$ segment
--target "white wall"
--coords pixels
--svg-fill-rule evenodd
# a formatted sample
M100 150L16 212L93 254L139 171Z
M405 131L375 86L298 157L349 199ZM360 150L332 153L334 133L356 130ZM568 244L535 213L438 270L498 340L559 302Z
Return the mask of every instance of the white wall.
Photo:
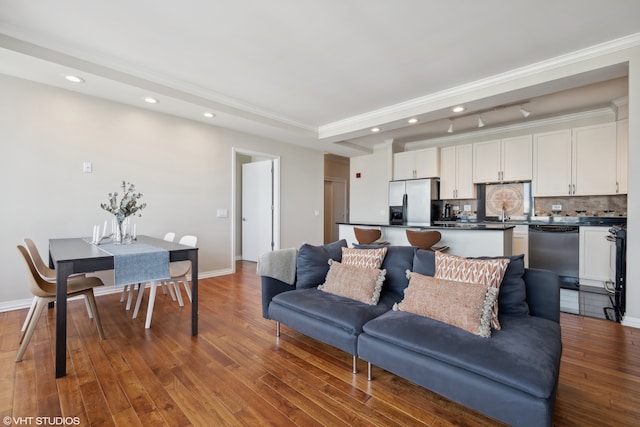
M392 178L393 155L391 143L385 142L376 146L373 153L365 156L352 157L350 165L350 223L356 223L384 223L388 222L388 183ZM360 178L356 177L359 172Z
M11 302L31 298L26 288L24 266L15 247L26 237L34 239L43 256L47 256L48 238L90 236L92 226L111 218L99 206L123 179L134 183L148 206L136 220L138 233L161 237L169 230L178 235L193 234L198 236L200 249L199 268L201 275L213 275L230 271L232 267L232 148L237 148L281 156L281 247L296 247L305 242L321 244L323 237L323 153L299 147L91 97L0 74L0 177L2 181L0 230L0 308L11 306ZM93 174L82 173L83 161L93 162ZM216 218L218 207L230 210L227 218Z

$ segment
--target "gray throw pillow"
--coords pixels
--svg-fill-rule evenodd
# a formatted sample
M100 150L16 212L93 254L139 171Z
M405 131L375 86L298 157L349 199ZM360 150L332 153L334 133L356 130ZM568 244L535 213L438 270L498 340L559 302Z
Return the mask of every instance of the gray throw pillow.
M342 260L342 248L347 246L347 241L343 239L338 241L324 245L318 246L307 244L303 244L299 250L296 261L296 288L300 289L305 288L313 288L323 283L329 270L328 260L332 259L339 262Z

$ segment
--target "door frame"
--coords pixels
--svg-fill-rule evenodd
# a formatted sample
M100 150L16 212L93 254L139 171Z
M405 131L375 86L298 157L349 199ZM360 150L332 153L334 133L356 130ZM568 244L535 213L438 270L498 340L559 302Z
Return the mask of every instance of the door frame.
M231 166L232 175L231 184L231 240L231 269L232 273L236 272L235 264L236 258L236 240L238 235L238 231L242 226L238 224L237 215L237 202L239 198L241 199L240 188L237 177L237 159L239 155L257 157L261 157L261 160L272 160L273 164L273 213L272 217L273 237L273 250L280 249L280 186L280 156L272 154L234 147L232 147Z
M343 201L345 210L344 214L345 216L344 221L348 222L349 214L349 207L348 203L349 197L348 193L349 189L347 180L343 178L329 177L325 177L323 182L325 183L329 182L332 186L336 183L344 184L345 188L344 195L344 199ZM323 230L323 239L325 236L325 230ZM333 210L333 198L331 201L332 208ZM324 200L325 207L326 209L326 200ZM324 242L327 243L329 242Z

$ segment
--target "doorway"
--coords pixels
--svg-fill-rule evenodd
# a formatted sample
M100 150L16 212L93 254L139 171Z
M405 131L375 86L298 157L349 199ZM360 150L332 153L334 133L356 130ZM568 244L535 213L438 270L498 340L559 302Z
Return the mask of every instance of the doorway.
M327 178L324 182L324 243L330 243L339 240L339 228L338 223L347 221L347 190L346 180Z
M235 261L250 258L255 262L263 252L280 249L280 161L279 157L271 154L232 148L232 194L231 249L231 262L232 272L236 271ZM242 221L243 215L243 196L245 192L254 194L251 199L261 198L265 191L271 191L271 201L269 209L260 213L260 219L255 221L266 222L267 232L262 228L257 232L249 231L243 232L243 223L248 221ZM268 178L263 178L261 183L253 184L249 183L247 189L243 183L243 165L252 165L261 164L267 170L266 164L270 164ZM268 236L268 244L256 245L256 249L246 248L253 243L247 241L246 237L257 234ZM260 189L265 180L270 184L270 190ZM261 173L257 171L261 166L256 166L254 171L259 177ZM248 166L248 171L252 170L254 166Z

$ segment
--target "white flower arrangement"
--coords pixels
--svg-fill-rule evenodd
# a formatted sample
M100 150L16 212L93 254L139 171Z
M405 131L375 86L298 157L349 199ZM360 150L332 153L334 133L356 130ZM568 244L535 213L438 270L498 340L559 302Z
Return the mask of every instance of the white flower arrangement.
M136 214L141 217L141 211L146 207L146 203L138 204L139 201L143 195L142 193L136 193L134 184L123 181L122 182L121 186L123 194L120 201L117 200L118 192L109 193L109 203L101 203L100 207L114 215L119 223L123 222L125 218Z

